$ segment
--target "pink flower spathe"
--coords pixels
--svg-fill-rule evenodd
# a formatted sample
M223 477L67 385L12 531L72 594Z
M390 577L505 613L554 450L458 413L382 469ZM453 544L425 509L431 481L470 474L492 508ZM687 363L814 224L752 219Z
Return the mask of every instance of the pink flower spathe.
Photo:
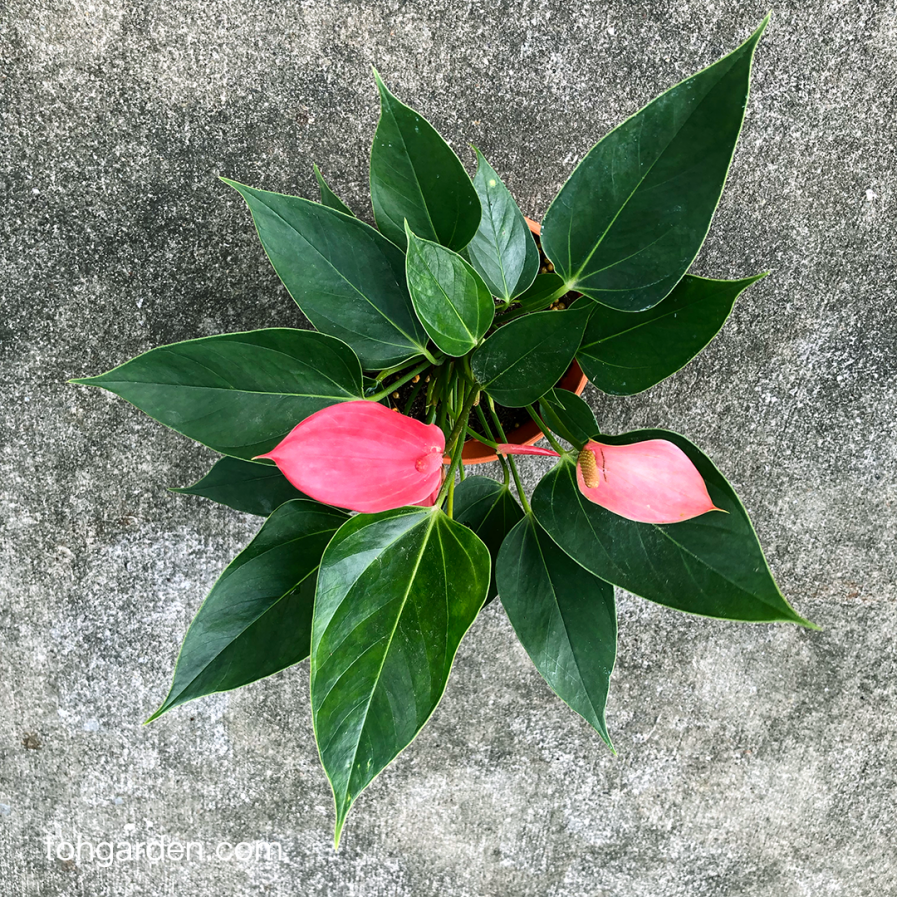
M354 401L333 405L316 412L300 423L271 451L258 457L271 459L294 486L313 499L350 510L372 513L415 504L432 504L441 484L445 436L438 426L425 424L370 401Z
M625 445L607 445L590 440L580 452L577 462L577 482L581 493L590 501L618 515L637 522L661 524L677 523L717 509L713 504L702 477L685 452L668 440L652 439ZM559 456L556 451L528 446L498 445L497 452L504 454L525 454Z

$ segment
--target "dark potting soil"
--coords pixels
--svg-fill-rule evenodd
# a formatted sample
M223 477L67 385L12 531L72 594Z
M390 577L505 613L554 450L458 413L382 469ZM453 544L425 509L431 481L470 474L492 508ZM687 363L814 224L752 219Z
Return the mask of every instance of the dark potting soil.
M425 420L426 388L435 369L429 366L419 375L418 379L406 383L388 397L391 406L417 420ZM496 403L495 407L506 436L531 419L525 409L509 408ZM476 414L471 416L470 425L473 429L482 432L482 427ZM407 407L411 395L421 379L425 383L418 391L411 405ZM486 416L494 430L494 423L488 410L485 397L483 397L483 406ZM393 381L400 379L394 376Z

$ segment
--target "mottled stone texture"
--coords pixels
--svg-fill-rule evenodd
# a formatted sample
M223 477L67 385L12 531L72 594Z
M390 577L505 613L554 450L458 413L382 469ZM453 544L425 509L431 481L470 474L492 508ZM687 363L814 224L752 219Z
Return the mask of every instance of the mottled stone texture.
M897 563L894 119L897 114L897 25L893 0L781 3L758 50L748 117L727 190L696 271L721 277L774 272L743 297L724 332L700 359L660 387L630 400L586 394L608 430L663 425L689 435L713 457L745 499L783 591L823 632L693 619L628 596L620 596L620 652L608 713L618 756L550 693L517 643L498 601L485 612L463 645L444 701L423 734L357 803L337 854L331 847L332 803L311 735L306 664L239 692L209 698L140 726L165 693L181 635L216 574L251 536L259 521L165 489L201 475L211 456L113 397L64 384L69 377L99 372L161 342L303 320L270 269L240 199L216 180L218 174L279 191L313 195L313 160L354 208L368 218L366 161L378 110L369 65L374 62L397 94L427 114L470 164L469 141L481 148L533 218L543 214L554 192L591 143L657 93L737 45L766 13L761 3L534 0L440 3L430 0L9 0L0 7L0 434L0 879L4 895L359 895L580 897L881 895L897 893L897 685ZM282 844L283 860L69 863L47 858L45 836L72 840L75 832L92 841L170 837L204 842L271 840ZM546 465L526 461L530 487Z

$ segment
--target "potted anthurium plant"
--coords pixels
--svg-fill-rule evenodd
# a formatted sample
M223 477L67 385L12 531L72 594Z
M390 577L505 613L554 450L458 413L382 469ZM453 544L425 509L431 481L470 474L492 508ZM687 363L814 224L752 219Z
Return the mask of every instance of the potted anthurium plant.
M608 741L605 707L616 644L614 586L681 611L728 620L809 624L789 606L771 575L747 513L725 477L688 438L661 429L605 434L579 395L583 374L601 391L618 396L637 394L676 372L713 339L740 293L763 275L720 281L687 273L708 231L742 127L753 56L766 23L726 57L664 93L596 143L565 182L538 227L530 228L501 179L478 150L474 179L426 119L397 100L375 72L382 109L371 152L370 179L375 228L354 216L316 171L321 203L229 182L247 202L266 255L315 330L276 328L199 338L151 350L100 376L74 381L111 390L162 423L224 455L208 474L185 491L267 518L255 538L221 574L186 633L169 694L151 719L188 700L249 684L309 657L313 723L320 757L336 798L336 840L355 798L418 734L442 696L459 643L486 603L498 594L518 637L549 686ZM557 461L527 499L520 482L515 455L549 455ZM503 479L469 475L470 463L498 457ZM551 448L532 445L543 433Z

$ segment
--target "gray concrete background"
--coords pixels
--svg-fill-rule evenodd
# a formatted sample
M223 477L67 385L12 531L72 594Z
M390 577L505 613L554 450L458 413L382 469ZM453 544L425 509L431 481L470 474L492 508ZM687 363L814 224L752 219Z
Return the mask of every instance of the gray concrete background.
M313 196L312 161L366 217L366 162L377 113L371 62L400 96L427 114L459 151L474 141L506 179L527 214L539 218L559 185L591 143L661 90L733 48L763 17L763 3L531 0L476 2L317 0L9 0L0 7L0 434L0 889L8 895L357 895L591 897L897 895L897 662L897 557L894 192L897 32L894 1L780 3L758 51L752 100L728 188L696 270L720 277L775 272L743 297L726 329L700 360L646 396L617 400L586 393L607 430L667 425L701 444L741 491L785 594L825 631L701 621L621 595L619 661L608 706L617 757L549 692L516 642L499 602L485 612L464 643L444 701L423 734L356 804L337 855L331 848L332 805L311 734L306 664L244 690L179 708L148 728L140 724L165 693L182 632L217 573L251 536L259 521L165 490L201 475L211 454L153 423L118 399L64 385L65 378L99 372L161 342L302 320L265 260L241 201L215 180L218 173L270 189ZM278 841L282 861L67 864L47 858L45 837L73 839L93 840ZM530 487L542 469L528 463Z

